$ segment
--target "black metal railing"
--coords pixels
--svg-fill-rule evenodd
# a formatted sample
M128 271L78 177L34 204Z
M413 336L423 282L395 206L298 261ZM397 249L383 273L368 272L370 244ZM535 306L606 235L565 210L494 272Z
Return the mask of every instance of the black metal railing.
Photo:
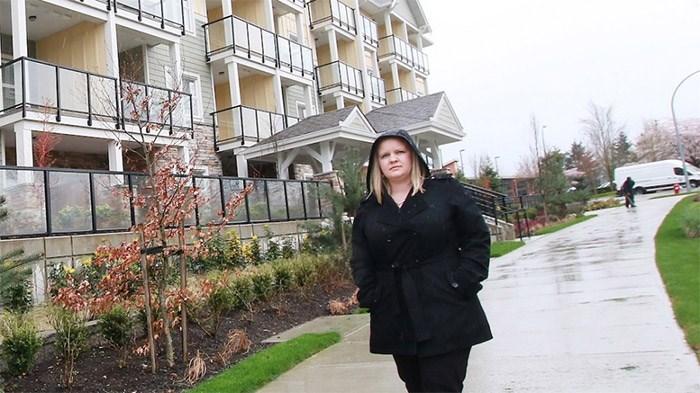
M92 126L95 120L105 123L114 123L117 128L124 128L125 123L140 120L167 127L171 133L175 130L193 131L192 99L190 94L132 81L124 80L61 66L34 59L22 57L0 66L3 77L0 111L0 117L20 110L25 118L29 110L55 116L55 122L61 122L64 115L85 118L88 126ZM124 93L129 90L130 100L140 107L131 112ZM132 113L139 114L140 119L132 119ZM148 106L144 112L141 105L147 102Z
M175 27L180 29L182 35L186 34L184 23L185 18L184 11L184 0L104 0L106 4L107 10L112 10L116 13L123 10L134 13L138 16L138 20L141 21L145 18L151 19L160 23L161 29L165 29L166 25Z
M247 142L252 142L256 143L267 138L284 129L299 122L299 119L291 116L253 108L242 105L236 106L217 111L212 113L215 145L215 150L219 149L220 144L231 142L239 142L242 146Z
M387 93L385 87L385 83L384 79L376 77L370 75L369 78L370 82L371 94L371 101L384 105L388 104L387 103Z
M316 67L316 79L318 83L318 93L322 95L325 91L340 87L340 89L364 98L364 84L361 70L355 68L341 61L336 61Z
M83 170L0 166L0 194L6 198L5 208L9 214L0 224L0 238L13 238L91 233L122 232L145 220L146 209L133 206L122 191L135 195L151 192L145 174L136 173ZM329 215L331 207L324 190L331 187L330 183L314 181L243 178L214 176L195 176L190 179L192 187L198 187L198 202L195 210L186 225L204 225L219 220L219 212L226 211L226 202L250 185L254 187L246 197L243 204L235 209L233 223L268 222L323 218Z
M361 17L362 21L363 33L363 40L368 44L376 48L379 48L378 30L376 22L366 16L362 15Z
M310 27L313 29L316 25L329 21L334 25L353 34L357 34L357 30L354 9L338 0L312 0L307 2L307 7L309 14Z
M537 202L542 200L541 195L523 196L516 199L495 191L467 183L462 183L465 188L469 191L484 216L489 217L494 220L495 227L498 227L499 221L509 223L514 225L517 235L521 240L525 236L530 237L529 221L525 211L528 207L535 207Z
M378 57L380 60L389 56L393 56L407 65L424 74L428 74L429 70L427 56L421 51L407 42L394 35L391 35L379 38L379 44Z
M230 15L203 25L205 35L205 51L207 61L211 61L212 56L230 51L235 55L239 55L263 64L267 64L294 73L298 73L309 78L313 77L313 64L312 49L267 30L236 16Z
M388 104L393 104L406 101L420 97L420 95L416 93L411 92L403 88L397 88L386 91L386 96Z

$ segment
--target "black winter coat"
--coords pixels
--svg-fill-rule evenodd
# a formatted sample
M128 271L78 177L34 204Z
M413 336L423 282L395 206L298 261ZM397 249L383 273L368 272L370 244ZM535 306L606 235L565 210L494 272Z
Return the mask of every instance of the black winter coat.
M491 331L477 294L482 287L480 282L487 278L490 252L490 234L479 209L470 194L456 181L451 178L425 179L424 192L408 197L400 209L386 193L381 206L372 195L360 205L353 224L353 256L351 263L354 279L359 288L358 298L361 306L370 308L370 353L431 356L469 347L492 338Z

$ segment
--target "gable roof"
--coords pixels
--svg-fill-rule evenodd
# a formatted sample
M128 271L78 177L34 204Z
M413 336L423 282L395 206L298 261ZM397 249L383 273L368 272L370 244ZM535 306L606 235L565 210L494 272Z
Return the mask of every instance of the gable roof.
M445 94L444 92L439 92L421 97L372 110L366 116L373 128L378 133L391 129L406 128L414 124L427 122L431 120L435 115Z

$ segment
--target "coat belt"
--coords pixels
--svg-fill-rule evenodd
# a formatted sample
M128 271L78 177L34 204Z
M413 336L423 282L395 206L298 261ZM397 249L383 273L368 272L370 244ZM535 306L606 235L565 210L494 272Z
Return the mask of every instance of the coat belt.
M417 341L419 342L427 340L431 338L430 332L425 325L424 313L418 296L418 292L414 281L411 275L406 273L411 270L449 258L457 257L456 253L446 253L424 260L417 260L413 263L391 264L397 279L401 281L401 288L406 304L407 309L414 331ZM400 307L397 301L392 308L395 315L400 313Z

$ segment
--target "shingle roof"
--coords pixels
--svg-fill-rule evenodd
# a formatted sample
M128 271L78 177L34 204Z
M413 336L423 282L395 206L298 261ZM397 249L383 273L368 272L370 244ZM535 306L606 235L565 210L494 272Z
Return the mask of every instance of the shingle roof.
M280 141L297 136L303 135L322 130L338 126L341 121L346 120L355 107L356 106L350 106L334 111L308 117L260 142L262 144Z
M366 114L368 120L377 133L392 129L405 128L413 124L429 121L435 114L445 92L437 92L429 95L383 107L373 110Z

